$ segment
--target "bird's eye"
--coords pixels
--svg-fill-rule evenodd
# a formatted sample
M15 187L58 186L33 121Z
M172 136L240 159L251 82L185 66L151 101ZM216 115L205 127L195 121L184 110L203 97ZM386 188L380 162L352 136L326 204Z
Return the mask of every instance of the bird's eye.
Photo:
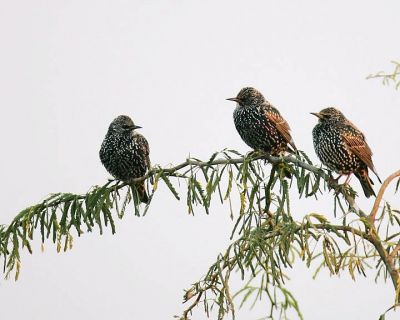
M127 125L123 125L122 128L125 130L127 130L131 127Z

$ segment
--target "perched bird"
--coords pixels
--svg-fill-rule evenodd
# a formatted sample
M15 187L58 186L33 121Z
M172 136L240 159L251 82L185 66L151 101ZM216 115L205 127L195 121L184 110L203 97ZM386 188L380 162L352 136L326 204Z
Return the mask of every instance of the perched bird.
M364 134L338 110L334 108L326 108L317 113L310 113L319 118L318 124L313 128L313 141L315 150L322 163L332 170L337 172L341 175L351 175L353 172L359 180L367 198L376 194L372 188L373 182L368 174L368 168L372 170L380 182L381 181L373 164L372 159L372 152L366 141Z
M101 162L110 174L117 179L130 184L132 179L144 176L150 167L149 150L149 146L147 140L140 134L134 130L142 128L134 124L131 118L125 115L120 115L111 122L106 135L101 146L99 154ZM147 203L149 199L143 181L136 185L141 202Z
M243 141L249 146L255 150L260 150L272 155L276 156L286 151L292 151L288 144L296 151L296 147L290 133L290 128L288 124L276 108L269 103L259 91L251 87L244 87L235 98L230 98L226 100L238 102L233 114L235 126Z

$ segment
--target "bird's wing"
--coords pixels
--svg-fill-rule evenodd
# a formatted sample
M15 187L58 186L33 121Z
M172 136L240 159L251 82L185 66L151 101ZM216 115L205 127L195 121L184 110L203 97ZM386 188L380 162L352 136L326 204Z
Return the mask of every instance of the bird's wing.
M148 142L144 136L140 134L136 134L136 138L138 143L138 145L145 156L146 165L148 169L149 171L151 167L150 156L149 158L150 152L150 150Z
M349 149L377 175L376 170L373 164L372 157L372 152L370 148L365 139L365 136L355 127L350 123L345 126L345 130L342 131L342 136Z
M291 130L289 125L286 120L282 117L278 110L271 106L269 106L271 107L265 110L265 115L275 126L278 131L284 138L295 150L297 149L291 136L290 131Z

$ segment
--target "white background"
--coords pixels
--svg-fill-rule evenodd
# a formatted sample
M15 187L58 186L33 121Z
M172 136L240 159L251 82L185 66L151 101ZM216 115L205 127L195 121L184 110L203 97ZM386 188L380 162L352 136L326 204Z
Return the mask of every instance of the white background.
M234 103L223 100L236 94L242 86L255 86L279 109L291 126L295 144L319 164L312 147L311 131L317 120L308 113L329 106L337 106L364 131L373 150L375 165L383 178L399 167L398 128L400 112L400 94L392 88L382 86L378 80L364 80L368 74L384 69L391 70L390 61L399 57L400 3L396 1L234 1L2 1L0 5L0 102L1 114L0 137L1 202L0 223L7 224L22 209L43 199L48 194L56 191L85 193L92 185L104 183L109 176L98 159L98 151L110 121L119 114L130 114L150 143L152 162L165 166L183 161L189 154L206 159L215 151L228 147L246 152L250 149L242 142L233 125L232 114ZM219 253L227 246L232 226L228 206L214 205L208 217L199 210L195 217L187 215L184 200L179 203L163 187L157 195L147 216L139 219L131 213L117 223L117 234L100 236L95 232L75 239L73 251L56 255L54 245L47 241L43 255L36 241L33 256L22 254L22 273L19 282L0 280L0 319L170 319L181 311L183 290L202 276ZM325 271L315 280L301 262L289 274L293 280L287 284L299 300L305 319L375 319L392 304L394 299L391 283L374 283L372 271L369 278L351 281L348 276L330 277ZM332 202L328 196L325 201L294 201L295 217L299 219L309 212L321 212L333 219ZM268 305L261 305L253 311L244 308L237 319L259 319L268 309ZM205 319L204 315L198 311L192 319ZM359 202L367 209L373 200ZM357 179L350 182L360 191ZM396 195L393 206L400 204Z

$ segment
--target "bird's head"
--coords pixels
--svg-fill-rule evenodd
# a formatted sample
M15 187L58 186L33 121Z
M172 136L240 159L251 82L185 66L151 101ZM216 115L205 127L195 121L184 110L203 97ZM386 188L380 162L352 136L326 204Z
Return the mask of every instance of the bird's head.
M264 102L265 100L264 96L257 89L250 87L246 87L240 90L240 91L235 98L228 98L227 100L236 102L241 106L243 107L248 106L252 106L257 105Z
M138 129L142 127L140 126L135 125L131 118L125 115L121 115L117 117L110 123L109 130L120 133L120 134L129 133L136 129Z
M332 120L335 121L346 121L346 119L342 112L335 108L331 107L323 109L321 111L316 113L312 112L310 113L313 115L317 117L318 117L320 122Z

